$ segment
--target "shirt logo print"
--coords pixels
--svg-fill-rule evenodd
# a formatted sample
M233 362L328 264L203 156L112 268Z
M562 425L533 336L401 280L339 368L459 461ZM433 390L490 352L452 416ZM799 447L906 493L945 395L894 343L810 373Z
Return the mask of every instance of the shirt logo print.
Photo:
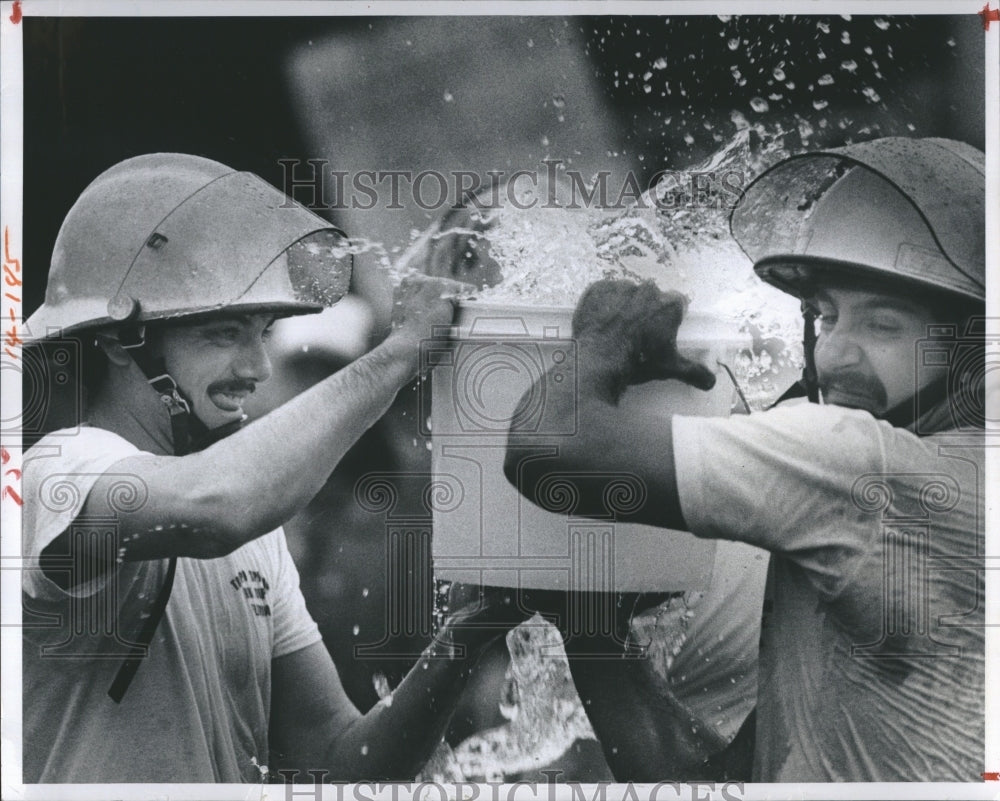
M263 617L271 617L271 612L267 595L269 588L269 584L265 576L256 570L240 570L230 582L232 587L241 592L256 616Z

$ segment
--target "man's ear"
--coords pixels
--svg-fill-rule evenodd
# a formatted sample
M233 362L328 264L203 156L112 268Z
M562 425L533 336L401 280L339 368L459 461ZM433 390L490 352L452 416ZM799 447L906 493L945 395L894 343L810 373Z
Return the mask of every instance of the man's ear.
M95 339L95 343L102 349L110 363L119 367L127 367L132 361L131 357L116 336L105 333L98 333Z

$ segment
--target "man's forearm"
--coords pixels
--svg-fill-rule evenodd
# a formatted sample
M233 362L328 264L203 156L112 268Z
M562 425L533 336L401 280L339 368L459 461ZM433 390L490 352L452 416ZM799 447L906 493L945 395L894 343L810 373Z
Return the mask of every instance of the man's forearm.
M416 339L395 335L361 358L264 417L201 452L181 457L132 457L122 462L117 472L135 473L145 486L148 502L132 512L121 515L121 531L130 537L125 556L128 560L162 558L175 555L212 558L224 554L282 524L314 497L347 450L385 413L397 393L416 373L418 348ZM99 483L89 498L100 499L108 496Z
M573 680L616 781L646 782L668 780L719 780L726 777L709 775L715 771L709 760L726 749L726 741L683 707L673 696L667 684L645 659L620 657L610 648L606 657L576 656L568 649Z
M367 714L352 723L332 744L322 760L322 766L328 770L330 779L337 781L367 780L406 781L414 779L442 740L456 705L478 661L478 653L468 653L462 657L430 656L432 650L428 649L392 695L376 704Z

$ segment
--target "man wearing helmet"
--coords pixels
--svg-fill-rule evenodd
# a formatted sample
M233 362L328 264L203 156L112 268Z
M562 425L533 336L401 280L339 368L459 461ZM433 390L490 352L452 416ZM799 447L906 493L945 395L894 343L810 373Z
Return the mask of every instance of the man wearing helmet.
M256 177L192 155L156 154L130 159L107 170L86 189L66 218L55 246L45 302L26 324L40 352L53 339L79 343L87 387L84 419L41 438L24 456L25 609L55 625L27 625L24 640L24 777L27 782L260 782L264 768L315 771L331 780L412 778L435 748L478 654L519 620L512 607L499 602L456 614L391 699L362 716L349 701L302 598L280 526L316 494L347 449L376 421L417 370L419 340L451 319L453 283L431 278L404 286L391 334L368 354L261 419L242 427L244 400L271 373L265 343L274 318L318 311L347 291L351 257L339 232ZM457 646L466 658L447 658Z
M577 406L579 436L558 442L513 430L505 470L520 491L539 503L538 483L547 473L630 472L645 480L651 501L631 519L715 538L744 541L772 552L760 650L760 676L756 711L729 747L635 665L608 661L602 682L577 686L618 779L752 777L756 781L978 781L984 765L983 531L984 187L983 154L949 140L885 139L784 160L751 183L731 219L732 232L764 280L803 299L807 364L799 388L771 410L725 419L624 416L616 403L629 384L672 377L703 388L713 385L713 373L676 352L676 333L684 311L684 298L646 285L604 280L588 289L573 316L579 356L579 396L549 399L554 416ZM559 450L553 459L521 459L525 448L546 444Z

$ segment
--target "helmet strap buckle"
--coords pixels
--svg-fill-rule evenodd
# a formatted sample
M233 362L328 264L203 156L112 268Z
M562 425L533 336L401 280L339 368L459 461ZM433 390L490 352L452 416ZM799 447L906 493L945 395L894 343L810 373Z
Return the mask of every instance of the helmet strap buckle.
M146 325L130 326L122 329L119 333L119 342L122 348L127 350L141 347L146 344Z
M191 414L190 405L179 392L177 384L169 374L165 373L148 379L148 384L158 392L165 404L169 406L171 416L182 413Z

